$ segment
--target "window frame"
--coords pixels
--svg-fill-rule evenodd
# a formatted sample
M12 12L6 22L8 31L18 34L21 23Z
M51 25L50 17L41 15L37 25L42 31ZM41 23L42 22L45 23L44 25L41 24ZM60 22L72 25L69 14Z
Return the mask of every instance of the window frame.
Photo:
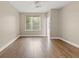
M42 28L41 24L42 26L42 21L41 16L25 16L25 31L41 31L41 26ZM40 26L39 30L34 30L32 27L34 26L31 26L31 28L32 29L28 30L26 25L28 25L26 23L27 17L40 17L39 21L40 19L39 28ZM33 24L32 20L31 21Z

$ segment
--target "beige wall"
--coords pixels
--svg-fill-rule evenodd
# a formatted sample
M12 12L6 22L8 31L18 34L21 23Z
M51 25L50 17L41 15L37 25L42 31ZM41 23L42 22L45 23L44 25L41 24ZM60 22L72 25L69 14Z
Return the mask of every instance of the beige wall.
M20 35L46 35L46 14L40 13L20 13ZM41 21L42 19L41 24L41 31L25 31L26 29L25 24L26 26L25 21L25 17L28 16L33 16L36 15L41 16Z
M51 23L50 25L51 19L51 10L49 10L47 14L47 19L46 17L47 21L47 26L46 24L47 28L47 38L50 39L50 30L51 28L50 27Z
M17 22L19 22L18 18L19 16L17 11L7 2L0 2L0 48L4 47L4 46L14 39L19 33L19 23Z
M59 10L55 9L52 9L51 11L51 15L50 28L50 36L53 37L58 37L59 35L59 21L58 23L59 17Z
M72 2L71 4L67 6L60 10L60 18L59 22L60 28L59 26L60 30L60 36L64 38L64 39L79 45L79 2Z

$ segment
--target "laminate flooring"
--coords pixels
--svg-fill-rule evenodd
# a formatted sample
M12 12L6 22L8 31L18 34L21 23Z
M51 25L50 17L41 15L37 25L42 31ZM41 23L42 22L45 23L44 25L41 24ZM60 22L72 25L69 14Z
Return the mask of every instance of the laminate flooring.
M79 48L77 48L59 39L55 39L47 40L46 38L40 37L29 37L25 38L20 38L18 39L5 49L1 52L0 53L0 58L78 58L79 56Z

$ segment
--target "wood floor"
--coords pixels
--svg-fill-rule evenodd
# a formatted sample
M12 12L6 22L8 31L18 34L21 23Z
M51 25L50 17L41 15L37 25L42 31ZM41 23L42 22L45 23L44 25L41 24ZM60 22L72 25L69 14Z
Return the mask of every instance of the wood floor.
M29 37L31 38L20 38L16 40L16 41L3 51L0 53L0 58L78 58L79 56L79 49L70 45L65 42L62 41L58 39L52 40L48 40L45 38L40 38L36 37L38 38L32 37L34 38Z

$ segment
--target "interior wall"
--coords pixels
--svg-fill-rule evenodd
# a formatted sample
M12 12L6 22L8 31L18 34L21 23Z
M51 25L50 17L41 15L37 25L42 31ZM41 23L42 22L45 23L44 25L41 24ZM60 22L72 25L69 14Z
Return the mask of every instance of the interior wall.
M50 37L50 30L51 28L50 27L51 23L50 25L51 19L51 10L49 10L47 14L47 37L49 41Z
M79 2L77 1L78 2L73 2L69 5L65 7L60 10L60 18L59 23L60 25L59 29L60 27L60 32L59 30L60 34L60 37L63 37L64 39L79 45Z
M46 36L46 14L44 13L20 13L20 35L41 35ZM39 31L26 31L26 26L25 28L26 25L25 20L26 18L24 17L29 16L34 16L34 15L38 16L36 15L41 16L41 30Z
M18 36L19 32L19 15L16 9L11 6L8 2L1 2L0 0L0 28L1 26L0 31L0 48L4 47L6 45L10 42L17 36Z
M50 27L50 36L53 37L59 37L59 21L58 23L59 19L59 10L57 9L53 9L51 10L51 14Z

